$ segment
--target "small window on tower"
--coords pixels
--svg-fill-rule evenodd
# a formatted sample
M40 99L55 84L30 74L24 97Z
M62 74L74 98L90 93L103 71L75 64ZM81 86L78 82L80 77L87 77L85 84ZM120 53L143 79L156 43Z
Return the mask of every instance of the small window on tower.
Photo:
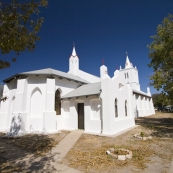
M125 80L126 78L126 73L124 74L125 76Z
M129 78L128 72L127 74L127 78Z

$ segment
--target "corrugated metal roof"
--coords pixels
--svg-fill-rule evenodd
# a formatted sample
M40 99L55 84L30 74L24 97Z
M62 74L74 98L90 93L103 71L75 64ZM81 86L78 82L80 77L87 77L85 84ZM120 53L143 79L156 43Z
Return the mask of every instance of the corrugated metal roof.
M4 82L8 82L8 81L17 76L24 75L53 75L68 79L73 80L79 82L85 83L89 83L89 82L77 76L75 76L71 74L56 70L55 69L47 68L48 69L44 69L32 71L19 73L8 78L4 80Z
M148 97L152 97L148 95L148 94L141 91L138 91L133 89L133 92L136 93L137 93L141 95L147 96Z
M100 94L101 90L101 83L99 82L97 83L87 84L80 86L82 87L77 88L74 90L63 96L62 95L62 99L67 98L77 97L86 96L98 94Z

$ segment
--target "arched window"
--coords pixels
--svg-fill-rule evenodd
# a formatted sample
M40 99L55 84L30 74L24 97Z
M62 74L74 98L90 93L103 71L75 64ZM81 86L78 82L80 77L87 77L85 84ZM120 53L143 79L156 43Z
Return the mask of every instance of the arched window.
M115 99L115 117L118 117L118 108L117 103L117 99Z
M35 88L32 93L31 96L30 112L30 116L34 117L38 117L42 116L42 108L43 110L42 105L42 94L39 88Z
M125 116L127 116L127 101L125 101Z
M56 115L61 115L61 99L60 92L57 88L55 95L55 107Z

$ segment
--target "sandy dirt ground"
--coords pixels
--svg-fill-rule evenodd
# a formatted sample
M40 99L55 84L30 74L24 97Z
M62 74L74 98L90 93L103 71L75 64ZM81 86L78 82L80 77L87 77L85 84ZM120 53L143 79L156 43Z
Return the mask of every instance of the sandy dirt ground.
M83 134L76 143L63 160L62 163L83 172L94 173L108 173L106 172L117 173L167 173L171 164L173 153L173 114L169 113L163 113L157 112L156 114L148 117L135 119L136 123L139 126L117 137L107 137L87 134ZM29 169L24 169L28 165L27 158L31 158L29 160L35 159L35 157L44 158L34 163L37 170L41 171L47 162L53 158L48 157L49 151L63 139L70 131L62 131L62 133L47 135L27 135L19 138L9 139L3 139L4 134L0 133L0 172L4 173L19 172L25 173L32 172L33 168ZM110 148L123 148L131 150L133 153L133 158L125 161L120 161L105 154L105 152ZM133 137L134 134L141 134L141 132L146 136L152 135L152 139L144 141ZM23 160L22 165L18 164L18 160ZM52 172L54 171L48 168L47 172Z
M167 173L169 169L172 160L173 152L173 114L169 113L163 113L157 112L156 115L149 116L144 118L139 118L135 120L137 125L139 126L119 136L114 138L95 135L83 134L79 139L75 145L66 156L62 163L84 172L96 173L101 172L105 173L109 172L118 173L133 173L137 172L148 173ZM132 159L121 161L114 159L104 153L110 148L116 148L114 149L123 148L128 149L132 151L133 155ZM146 136L152 136L152 140L146 140L146 141L133 137L134 134L141 134L141 132Z

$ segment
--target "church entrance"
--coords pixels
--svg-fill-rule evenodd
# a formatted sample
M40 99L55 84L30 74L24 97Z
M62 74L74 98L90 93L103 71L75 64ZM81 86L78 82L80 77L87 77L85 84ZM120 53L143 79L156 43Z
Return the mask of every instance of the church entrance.
M78 103L78 129L84 129L84 103Z

